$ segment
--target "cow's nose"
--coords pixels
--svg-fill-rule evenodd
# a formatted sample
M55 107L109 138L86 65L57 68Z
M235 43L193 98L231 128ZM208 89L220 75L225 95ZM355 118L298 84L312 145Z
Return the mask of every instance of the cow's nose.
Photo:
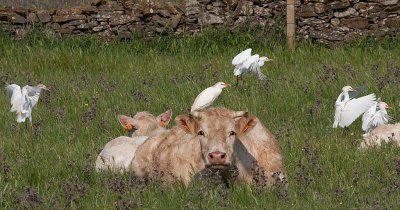
M208 158L209 164L213 165L226 164L226 157L227 157L226 153L221 152L218 151L214 152L208 153Z

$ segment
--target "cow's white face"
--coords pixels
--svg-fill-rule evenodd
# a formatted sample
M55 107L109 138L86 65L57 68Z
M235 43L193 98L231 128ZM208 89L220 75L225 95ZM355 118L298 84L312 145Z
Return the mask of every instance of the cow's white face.
M198 127L196 131L201 147L201 151L203 159L205 163L206 167L221 168L225 168L233 165L233 153L233 147L236 136L235 125L235 120L231 118L218 116L202 117L198 122Z
M201 155L204 161L205 166L208 167L221 168L221 169L229 167L235 164L234 150L234 144L236 137L237 129L241 128L236 128L237 118L247 113L243 112L233 112L227 116L223 116L216 114L204 114L201 112L194 112L191 114L178 116L176 119L176 123L188 133L195 136L194 139L198 140L201 146Z

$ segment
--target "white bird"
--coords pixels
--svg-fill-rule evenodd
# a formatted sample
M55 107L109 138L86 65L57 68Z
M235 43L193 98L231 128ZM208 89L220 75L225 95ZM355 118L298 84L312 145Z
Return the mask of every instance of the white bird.
M227 84L223 82L218 82L213 86L209 87L202 91L196 98L191 108L191 112L203 109L211 105L218 97L221 93L223 88L224 88L228 86L232 86L229 84Z
M377 100L380 102L375 102L373 106L372 106L363 114L362 121L362 128L366 133L367 134L368 133L375 128L381 125L388 124L390 117L388 114L386 109L389 109L390 107L387 103Z
M354 90L351 86L346 86L342 88L342 92L337 99L335 105L336 108L335 113L333 128L340 127L346 127L356 120L359 116L365 112L372 106L376 103L376 98L374 94L367 95L359 98L353 98L363 90L357 90L359 91Z
M42 89L48 90L45 85L41 84L38 85L33 87L27 85L22 88L19 85L13 84L6 86L6 92L9 97L10 97L11 101L11 107L10 111L12 112L16 112L17 116L17 121L18 123L25 122L25 118L29 118L30 122L32 122L32 117L31 115L33 107L37 104Z
M233 58L232 63L235 66L234 71L234 76L236 76L237 82L238 85L239 81L239 77L241 81L244 74L252 73L257 75L260 80L265 80L266 76L261 72L261 67L266 63L264 62L273 60L266 57L260 57L258 54L252 55L251 54L252 49L250 48L243 51L237 55Z

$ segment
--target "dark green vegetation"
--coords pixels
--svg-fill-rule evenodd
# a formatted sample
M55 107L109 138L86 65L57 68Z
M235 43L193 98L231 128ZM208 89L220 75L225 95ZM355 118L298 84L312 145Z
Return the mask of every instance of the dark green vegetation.
M256 209L267 208L294 209L383 208L400 209L400 149L391 145L362 152L357 149L362 135L360 120L353 124L349 130L332 128L335 99L344 85L368 85L367 93L373 92L395 108L389 112L395 120L399 121L400 49L400 40L395 38L378 42L366 40L333 50L311 43L303 43L293 53L287 50L282 36L265 36L278 33L267 32L259 36L253 35L253 30L243 30L240 36L224 31L210 31L200 35L183 37L179 39L161 38L148 42L140 38L120 43L103 43L93 38L48 39L40 35L33 35L22 41L14 42L3 33L0 38L0 68L1 88L8 82L22 85L42 82L50 88L52 92L43 92L39 103L33 113L33 128L27 124L16 124L14 113L9 112L9 100L3 91L0 98L0 209L25 207L32 208L61 208L110 209L115 207L169 209L205 208L210 209ZM282 148L290 185L288 195L278 195L274 192L264 191L256 187L235 185L232 190L196 185L187 189L178 184L168 185L155 181L146 184L128 174L120 175L96 174L93 167L97 154L107 141L124 133L117 121L117 114L132 114L145 110L157 115L171 107L175 115L187 113L194 99L201 90L219 81L234 82L231 58L246 47L252 47L254 52L271 57L275 60L266 64L262 71L269 77L266 82L259 81L254 77L246 77L244 88L227 87L215 104L235 110L246 110L259 117L277 137Z

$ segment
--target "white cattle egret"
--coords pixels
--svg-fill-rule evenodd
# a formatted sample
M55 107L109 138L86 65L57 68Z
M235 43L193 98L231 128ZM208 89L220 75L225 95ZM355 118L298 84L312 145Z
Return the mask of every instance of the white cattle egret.
M375 102L373 106L372 106L363 114L362 121L362 129L367 133L368 133L375 128L381 125L388 124L390 117L387 112L387 107L389 110L390 106L386 103L381 101L377 102Z
M196 98L191 108L191 112L203 109L211 105L217 98L221 93L223 88L227 87L228 86L232 86L229 84L227 84L223 82L218 82L213 86L209 87L202 91Z
M7 95L11 98L11 106L12 106L10 110L12 112L16 112L17 116L17 121L18 123L25 122L25 118L29 118L30 122L32 122L32 118L31 113L32 113L32 109L37 103L39 99L40 93L42 89L48 90L45 85L41 84L38 85L33 87L27 85L22 88L19 85L13 84L6 86L6 91Z
M232 61L232 64L235 66L234 71L234 76L236 76L237 82L238 85L239 81L239 76L242 81L242 76L245 74L252 73L257 75L260 80L265 80L266 76L261 72L261 67L266 63L264 62L273 60L266 57L261 57L257 54L253 55L251 55L252 48L249 48L236 55Z
M375 94L368 95L358 98L353 98L362 91L355 91L351 86L346 86L342 88L342 92L337 99L335 105L336 108L335 113L333 128L336 128L339 124L339 127L346 127L350 125L354 121L362 114L368 110L372 106L375 104L376 100Z

